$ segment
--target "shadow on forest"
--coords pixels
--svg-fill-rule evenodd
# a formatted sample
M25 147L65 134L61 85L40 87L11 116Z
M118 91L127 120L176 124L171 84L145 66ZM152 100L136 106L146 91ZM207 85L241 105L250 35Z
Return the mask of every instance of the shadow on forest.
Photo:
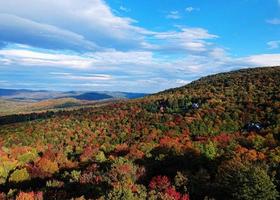
M204 199L205 196L216 196L217 191L213 190L214 175L220 162L219 160L211 160L193 150L190 150L182 154L178 154L172 149L157 147L151 151L151 156L136 160L134 164L145 167L146 171L145 175L138 180L137 183L145 185L147 189L152 177L160 175L168 176L173 179L178 171L185 173L189 179L188 190L192 199L196 200ZM70 169L60 171L59 174L54 175L52 178L40 179L39 178L24 182L15 184L16 183L8 183L5 185L0 187L0 191L8 192L10 188L13 188L24 191L44 191L44 199L70 199L74 197L80 197L84 195L85 198L97 198L108 193L108 191L112 189L105 181L97 184L74 182L72 183L68 180L64 180L61 175ZM60 188L56 188L46 187L47 181L53 179L61 181L67 184ZM108 162L99 163L100 167L99 168L104 174L110 170L112 163ZM91 162L74 169L76 170L85 171L88 167L95 163Z
M100 197L98 196L103 195L111 188L107 183L103 182L96 184L87 183L71 182L65 178L61 176L65 171L78 170L84 171L88 167L94 163L90 162L76 168L74 169L63 169L58 173L49 178L33 178L30 180L19 183L8 182L4 185L0 185L0 192L4 192L7 194L11 189L15 189L19 191L31 191L35 192L44 191L44 200L62 200L72 199L73 197L77 198L83 196L86 198L94 199ZM60 188L56 187L46 187L48 180L55 180L62 181L65 183L63 187ZM107 170L109 169L111 164L107 162L101 164L100 168Z
M17 114L4 116L0 116L0 125L4 125L9 124L21 122L27 122L37 120L41 120L50 118L54 116L55 114L55 112L51 111L46 111L48 112L39 113L21 114Z
M172 179L176 176L177 172L182 172L187 175L189 183L188 184L188 188L191 198L195 200L200 200L207 196L217 196L218 192L216 186L214 186L215 182L215 176L219 163L220 165L221 160L210 160L203 155L193 150L189 150L179 155L173 149L158 147L151 151L152 156L144 158L145 159L136 160L135 163L136 164L144 166L146 170L146 176L139 180L139 183L143 184L147 187L152 177L160 175L164 175L169 177ZM216 190L212 189L215 188Z

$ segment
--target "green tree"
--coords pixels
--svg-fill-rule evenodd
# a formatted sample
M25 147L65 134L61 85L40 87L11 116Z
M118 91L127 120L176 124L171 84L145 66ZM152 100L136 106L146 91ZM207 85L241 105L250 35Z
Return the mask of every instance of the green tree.
M220 180L220 186L222 189L223 199L242 200L276 200L279 196L278 192L273 182L272 178L268 175L266 170L258 166L252 166L254 165L246 166L240 163L236 165L231 163L221 167L219 171Z

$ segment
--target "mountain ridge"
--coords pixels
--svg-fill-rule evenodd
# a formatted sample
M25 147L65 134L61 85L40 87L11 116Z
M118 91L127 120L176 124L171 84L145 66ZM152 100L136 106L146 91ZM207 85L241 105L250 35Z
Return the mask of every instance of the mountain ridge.
M58 98L76 98L80 100L102 100L111 98L128 98L128 99L145 96L148 93L140 93L112 91L60 91L44 90L40 90L18 89L8 89L0 88L0 98L7 99L20 100L39 101Z

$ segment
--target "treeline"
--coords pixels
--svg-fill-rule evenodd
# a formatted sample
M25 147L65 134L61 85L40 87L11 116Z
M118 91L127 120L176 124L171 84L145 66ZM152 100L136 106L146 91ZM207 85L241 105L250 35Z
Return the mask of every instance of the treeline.
M26 114L16 114L12 115L0 116L0 125L11 124L11 123L24 122L28 122L39 119L46 119L51 117L54 116L55 112L53 111L48 111L46 112L37 112Z

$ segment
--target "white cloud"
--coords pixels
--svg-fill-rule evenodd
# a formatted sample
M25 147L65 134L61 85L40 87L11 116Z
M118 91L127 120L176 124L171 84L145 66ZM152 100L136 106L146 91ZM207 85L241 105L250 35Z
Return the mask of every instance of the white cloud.
M166 16L166 18L171 19L180 19L181 17L179 11L170 11Z
M46 29L52 30L51 37L58 37L57 42L60 39L61 31L67 32L68 36L71 33L78 37L97 45L108 48L125 49L142 47L140 46L144 39L142 35L150 32L133 24L137 22L131 18L119 17L113 14L109 6L102 0L86 0L82 1L70 0L31 0L27 1L17 0L12 0L10 1L0 1L0 13L6 13L8 14L18 21L25 24L25 27L19 26L15 27L10 18L5 22L9 24L9 34L20 37L21 32L19 28L32 31L24 31L33 36L26 38L31 38L35 36L41 36L40 32L46 35L51 35L45 32ZM8 17L1 14L0 18L2 22ZM11 36L7 35L8 36L0 39L4 40L6 39L11 40ZM38 29L34 32L32 32L34 25ZM82 47L85 44L81 44Z
M89 54L87 54L91 57L95 59L97 64L98 64L105 65L103 64L110 65L129 64L150 64L153 58L153 53L148 51L133 51L125 52L117 51L113 50L115 51L98 52Z
M90 41L86 40L83 36L70 31L65 30L51 25L40 23L35 22L30 20L7 14L0 14L0 29L1 35L0 39L4 38L6 42L10 42L14 43L25 44L47 48L54 49L66 49L89 50L95 50L99 48L97 45ZM17 33L14 32L16 29Z
M200 28L182 28L178 31L174 31L164 32L158 33L154 35L154 38L159 40L162 44L156 48L160 50L181 51L188 51L199 52L208 50L208 47L212 44L206 41L206 40L218 38L218 37L219 36L208 33L208 31L204 29Z
M48 74L53 75L60 75L64 76L73 75L71 73L61 72L51 72Z
M204 39L210 39L217 38L218 36L210 34L209 34L207 30L202 28L182 28L180 32L176 32L174 31L158 33L155 37L161 39L180 39L187 40Z
M195 52L206 51L210 44L204 40L216 38L204 29L194 28L183 28L177 31L158 32L150 31L135 25L137 22L133 19L117 16L113 13L108 5L102 0L87 0L83 1L67 0L61 0L58 2L55 0L30 0L26 2L19 0L14 0L10 1L0 1L0 12L10 14L0 15L0 29L4 38L0 36L0 40L8 41L23 44L44 48L57 49L67 49L79 51L90 51L94 50L107 52L111 49L117 52L128 51L132 51L134 56L135 51L155 51L159 50L176 51L193 51ZM177 11L170 11L169 18L178 19L181 14ZM161 40L154 43L149 40Z
M269 19L265 21L268 23L274 25L280 25L280 19L278 18L272 18L274 19Z
M75 68L82 69L90 67L92 62L95 60L75 55L71 55L55 53L46 53L38 52L30 50L2 49L4 50L0 50L0 56L1 56L8 61L6 62L10 65L17 65L36 66L57 67L62 67Z
M48 78L63 80L63 82L53 83L53 87L59 85L73 89L87 89L105 87L111 90L138 91L145 91L154 92L168 88L183 85L201 76L208 74L245 67L280 65L280 54L266 54L237 58L230 56L225 49L212 42L219 36L211 33L206 29L195 27L176 27L176 30L159 32L151 31L137 26L137 21L130 18L116 16L104 0L85 0L81 1L71 0L30 0L26 1L18 0L11 0L7 1L0 1L0 13L8 13L0 15L0 48L0 68L5 70L7 74L15 77L14 71L18 71L31 74L35 71L45 79L44 88L51 84ZM181 18L179 11L171 11L167 17L173 19ZM3 42L21 43L12 47L7 46L3 48ZM275 18L267 22L274 24L280 24L279 19ZM275 49L279 43L272 41L267 44ZM28 76L35 79L31 86L38 83L38 77ZM199 9L190 7L185 12L191 12ZM73 53L60 50L67 49L80 52ZM53 51L46 51L45 48L54 49ZM119 9L125 11L125 6ZM54 70L63 70L58 72Z
M130 9L123 6L121 6L118 8L122 11L126 12L130 12Z
M100 88L108 87L112 87L112 85L111 84L103 83L75 83L77 84L73 83L75 84L60 84L63 86L72 87L77 88L83 91L86 90L93 90L94 87L95 89L96 90L100 90Z
M267 44L269 47L269 49L278 49L280 46L280 40L276 41L271 41L267 42Z
M262 54L258 55L254 55L243 58L240 58L239 60L247 64L247 68L249 66L280 66L280 54Z
M209 56L213 58L218 59L222 58L224 59L228 58L228 57L227 53L225 49L218 47L213 48L209 53Z
M41 87L58 87L69 88L65 90L85 90L106 88L110 90L136 91L141 92L154 92L173 87L184 85L199 77L209 74L247 67L265 66L274 65L280 65L280 54L267 54L238 58L234 58L227 54L226 50L222 48L216 47L202 54L187 54L183 57L173 59L163 58L155 58L151 52L117 52L117 51L75 55L35 52L28 50L0 50L0 57L4 57L11 60L10 64L4 69L6 73L11 72L15 77L13 68L21 70L26 74L37 70L42 70L42 77L45 81ZM73 67L73 61L80 62L86 62L85 68L78 67ZM58 83L57 86L50 84L50 80ZM44 74L45 70L53 70ZM53 71L54 67L59 71ZM29 66L30 70L26 67Z
M195 8L190 6L191 7L188 7L184 10L189 13L190 13L194 11L199 11L200 9L199 8Z
M72 55L64 54L57 52L41 52L33 50L23 49L2 49L0 52L0 58L1 62L7 65L14 65L37 66L56 67L60 67L76 69L89 69L97 67L105 69L109 67L113 67L117 68L121 65L152 65L153 61L153 57L152 52L144 51L132 51L126 52L114 51L116 50L101 52L91 53Z
M187 12L191 12L195 10L193 7L188 7L185 9Z
M65 74L61 76L57 76L60 78L73 80L86 81L106 81L111 80L113 79L111 75L103 74L90 74L82 76L81 74L80 76L78 75Z
M188 80L177 79L176 82L176 83L181 85L185 85L191 82Z

